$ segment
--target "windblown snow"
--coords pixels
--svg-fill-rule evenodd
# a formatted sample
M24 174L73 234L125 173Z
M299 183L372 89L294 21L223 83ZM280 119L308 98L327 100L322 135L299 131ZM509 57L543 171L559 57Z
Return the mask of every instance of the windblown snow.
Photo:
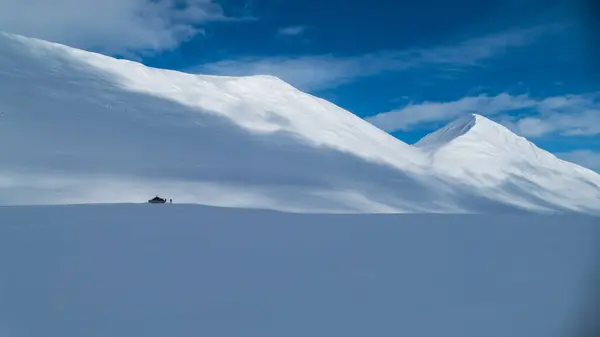
M334 104L302 92L276 78L268 76L236 77L204 76L151 68L138 63L109 57L39 40L0 33L0 142L5 145L0 148L0 204L50 204L116 202L142 202L158 193L176 201L219 206L258 208L300 212L397 212L488 213L529 211L544 212L568 211L600 213L600 176L594 172L561 160L486 118L475 115L460 120L426 137L415 146L408 145Z

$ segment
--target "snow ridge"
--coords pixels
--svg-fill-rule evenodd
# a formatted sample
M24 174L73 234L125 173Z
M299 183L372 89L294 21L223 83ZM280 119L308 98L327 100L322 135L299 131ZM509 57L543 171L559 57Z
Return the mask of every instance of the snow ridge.
M11 146L0 147L0 204L24 204L122 202L142 201L159 193L179 201L217 206L260 208L298 212L355 213L375 213L432 212L441 213L558 212L570 211L600 214L600 176L594 172L561 160L495 122L476 114L466 116L427 136L414 146L406 144L351 113L327 101L302 92L273 76L231 77L196 75L147 67L142 64L88 52L53 43L0 33L0 142Z
M444 127L426 136L414 145L417 147L428 148L440 146L446 144L470 131L482 117L476 114L471 114L460 118Z

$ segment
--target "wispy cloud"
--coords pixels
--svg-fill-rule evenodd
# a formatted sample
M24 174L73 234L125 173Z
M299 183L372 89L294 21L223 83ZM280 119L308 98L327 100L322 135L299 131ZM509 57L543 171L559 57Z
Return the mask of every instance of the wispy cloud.
M557 156L563 159L580 165L587 168L600 172L600 153L588 150L578 150L570 152L562 153L558 153Z
M449 121L470 113L477 113L485 115L492 115L506 111L516 110L535 106L536 102L525 95L514 96L505 93L495 96L482 95L470 97L464 97L459 100L450 102L424 102L416 104L410 104L402 108L383 113L367 118L368 121L382 129L391 132L399 130L409 130L420 125L435 122L442 122Z
M277 33L282 36L296 36L304 34L306 27L304 26L289 26L291 27L286 27L279 29Z
M302 89L311 91L335 87L362 77L367 77L390 71L400 71L432 65L457 69L478 65L482 61L504 53L509 48L524 46L530 44L544 34L555 31L561 27L556 25L547 25L524 29L517 29L481 37L468 39L451 45L445 45L428 48L420 48L398 51L386 51L352 56L316 55L293 57L249 57L220 61L202 65L192 70L196 72L223 75L235 75L239 76L264 74L276 76Z
M226 60L202 65L190 71L192 72L233 76L260 75L273 75L301 89L311 91L334 87L357 77L366 76L366 72L374 71L360 68L361 58L337 58L333 56L323 55L324 56L289 57L257 58L248 58L233 60Z
M523 136L534 137L542 136L551 133L558 133L565 136L582 135L595 135L600 134L600 93L593 93L578 95L566 95L537 99L525 94L521 95L514 95L503 93L495 96L483 95L462 98L456 101L446 102L425 102L407 105L399 109L383 113L367 118L369 122L388 132L418 128L437 122L446 122L470 113L476 113L495 117L499 121ZM526 114L513 114L523 109Z
M68 0L36 1L34 5L30 1L16 0L1 0L0 5L0 30L61 43L84 49L90 49L111 54L139 53L152 52L175 48L184 42L203 32L199 26L207 22L236 20L225 15L222 7L213 0Z

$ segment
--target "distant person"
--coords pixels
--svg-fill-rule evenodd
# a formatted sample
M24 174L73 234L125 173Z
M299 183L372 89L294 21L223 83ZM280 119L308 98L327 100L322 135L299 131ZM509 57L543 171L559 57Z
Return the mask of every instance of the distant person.
M169 203L172 204L172 199L169 199Z

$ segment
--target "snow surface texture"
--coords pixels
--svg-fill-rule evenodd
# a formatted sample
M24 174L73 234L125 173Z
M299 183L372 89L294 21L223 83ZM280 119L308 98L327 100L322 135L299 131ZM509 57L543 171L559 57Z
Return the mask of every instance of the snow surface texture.
M0 33L0 142L5 145L0 148L0 205L114 202L142 202L158 194L183 202L220 206L259 208L299 212L399 212L488 213L534 211L540 212L573 211L600 214L600 175L560 160L484 117L472 116L433 134L413 148L352 114L326 101L299 91L278 79L269 76L235 77L202 76L145 67L141 64L113 58L43 41Z
M472 115L460 119L429 135L415 145L430 156L430 166L437 172L468 185L485 190L494 190L496 186L502 186L495 195L498 200L517 203L532 209L543 207L545 202L549 205L560 205L564 202L566 208L585 209L589 206L589 211L600 209L600 175L590 170L558 158L549 152L542 150L526 139L513 133L505 127L479 115Z
M64 206L0 207L0 337L115 337L119 336L158 337L226 336L231 337L332 337L399 336L422 337L591 337L597 321L595 281L600 233L597 218L584 216L392 215L317 215L207 207L195 205L80 205Z

